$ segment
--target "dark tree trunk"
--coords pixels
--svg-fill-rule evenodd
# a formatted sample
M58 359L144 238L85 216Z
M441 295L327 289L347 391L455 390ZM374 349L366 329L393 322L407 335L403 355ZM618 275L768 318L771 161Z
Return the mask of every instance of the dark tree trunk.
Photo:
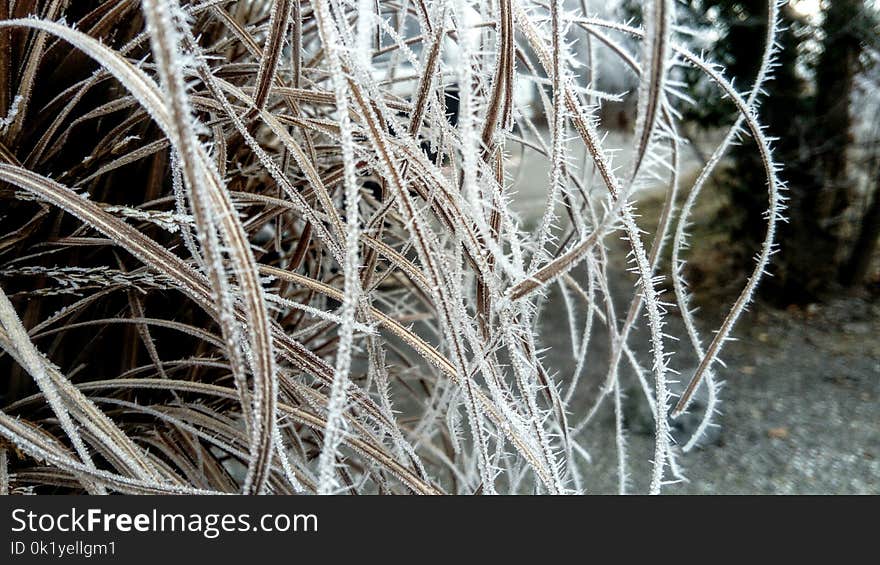
M778 157L785 169L784 176L789 184L789 222L780 229L780 251L773 268L776 278L766 287L782 302L806 302L823 298L839 284L844 262L844 214L852 204L853 196L848 160L852 141L852 120L850 106L861 47L858 18L863 6L862 0L831 0L826 9L823 25L823 50L816 69L815 95L812 102L812 111L790 112L787 118L772 111L767 115L771 132L780 119L793 124L781 142ZM771 102L781 113L786 110ZM784 78L777 77L776 85Z
M880 239L880 175L878 175L876 182L872 201L861 221L861 228L848 260L841 271L841 282L846 286L850 287L862 284L868 272L873 255Z
M817 179L819 184L814 203L807 212L816 215L818 231L815 238L823 240L813 254L812 276L822 289L837 281L842 264L843 218L853 199L852 183L848 168L849 151L852 144L852 121L850 106L861 47L858 29L858 19L863 6L862 0L832 0L825 13L823 50L816 73L816 115L813 145L817 153Z

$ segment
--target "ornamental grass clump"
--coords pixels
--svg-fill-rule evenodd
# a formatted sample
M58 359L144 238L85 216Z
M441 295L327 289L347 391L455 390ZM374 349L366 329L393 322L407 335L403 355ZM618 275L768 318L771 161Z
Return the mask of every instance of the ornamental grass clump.
M646 0L640 27L598 17L560 1L399 0L134 1L32 0L0 3L0 373L0 483L4 492L141 493L578 493L591 491L585 438L607 431L593 416L608 404L615 415L616 453L592 455L616 457L620 493L632 488L654 492L683 477L677 459L699 442L717 408L719 353L768 263L781 208L776 166L755 113L772 64L777 7L773 1L759 79L741 93L707 55L694 54L681 42L672 0ZM762 156L768 197L767 234L747 283L718 330L707 334L692 316L684 273L689 212L731 142L743 137ZM683 186L678 106L689 103L676 77L683 65L699 69L734 105L739 115L692 186ZM631 160L614 165L598 110L622 93L598 91L597 61L604 57L627 71L638 84ZM627 453L623 401L650 405L655 429L654 453ZM538 189L546 204L528 218L512 185L523 162L545 163L549 174ZM669 425L702 387L708 395L701 424L685 443L672 442ZM666 203L651 235L639 221L637 194L658 181L666 190ZM623 238L634 285L626 296L611 291L611 243ZM546 352L546 331L568 332L575 371L561 372ZM696 370L677 376L675 352L689 347L701 360ZM688 339L674 342L663 331L671 312L683 317ZM650 477L629 477L628 456L652 460ZM650 347L638 346L631 330L643 322ZM624 399L621 382L636 383L639 395ZM669 383L680 378L687 384L675 399ZM601 363L602 379L580 378ZM663 245L671 246L671 267L663 263ZM604 357L594 353L599 339L610 349Z

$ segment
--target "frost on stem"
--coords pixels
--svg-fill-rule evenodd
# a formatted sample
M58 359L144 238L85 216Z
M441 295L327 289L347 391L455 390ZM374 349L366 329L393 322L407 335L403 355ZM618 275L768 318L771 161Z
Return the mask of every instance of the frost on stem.
M0 233L0 278L5 290L0 345L41 392L0 415L0 434L23 458L0 446L0 489L18 492L39 486L31 467L49 465L56 480L84 492L411 493L581 493L596 489L590 461L616 457L614 489L655 493L682 477L668 419L685 409L696 387L707 385L710 406L683 453L697 444L719 402L718 356L770 259L783 200L770 145L756 117L762 86L772 69L778 5L768 7L769 27L759 77L747 94L739 94L710 57L693 54L676 27L672 0L645 1L641 30L568 2L445 0L394 3L359 0L270 1L254 3L147 0L125 3L67 24L35 18L0 21L0 32L17 41L64 41L89 57L67 57L62 65L90 65L44 74L44 49L19 49L33 57L22 76L0 73L14 97L2 100L0 170L2 218L27 219ZM704 343L683 276L688 225L699 193L737 134L752 135L768 179L768 230L752 276L711 342ZM680 109L691 101L676 91L679 65L693 66L736 107L737 120L691 188L681 159ZM638 100L628 162L616 163L601 106L622 93L598 91L598 63L632 74ZM676 408L669 390L681 342L668 336L665 316L670 308L681 310L689 343L702 361ZM648 453L627 442L627 406L643 402L653 414L655 443ZM65 365L85 329L123 342L82 367ZM667 188L666 203L656 223L640 217L640 191L658 178ZM34 119L35 100L63 103L47 127ZM112 28L101 42L78 29L99 19ZM601 432L613 438L614 453L587 452ZM661 284L671 279L676 304L663 304ZM43 242L48 226L64 226L63 236ZM646 477L633 475L639 460L653 462ZM46 335L55 341L44 355L34 345ZM673 259L669 273L661 258L669 242ZM625 263L614 245L622 238L628 250ZM631 338L642 324L647 346ZM613 425L602 425L604 409L613 411ZM677 192L689 189L679 214ZM537 162L547 174L528 175ZM570 353L574 370L561 370Z

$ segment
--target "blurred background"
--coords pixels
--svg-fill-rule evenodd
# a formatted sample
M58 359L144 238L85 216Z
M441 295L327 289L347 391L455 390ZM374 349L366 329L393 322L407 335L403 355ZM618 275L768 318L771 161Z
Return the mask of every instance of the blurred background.
M880 493L880 262L877 255L880 226L880 30L877 3L871 0L798 0L782 5L776 65L760 106L760 118L775 141L775 156L788 187L788 221L779 228L779 249L756 303L737 326L737 340L725 350L720 428L683 461L690 483L668 489L675 493ZM701 195L695 215L686 273L707 332L715 327L742 287L766 232L767 193L759 156L748 137L732 148ZM767 28L767 3L762 0L690 0L676 3L677 40L721 63L741 92L750 89L757 74ZM683 96L698 102L677 104L684 118L681 134L689 141L682 157L682 187L690 187L717 143L735 119L734 107L701 74L681 66L673 70ZM607 145L620 148L614 163L624 166L635 118L637 79L600 50L595 89L618 95L620 99L601 103L601 125L611 130ZM525 155L521 175L515 182L522 215L540 215L546 183L546 165ZM634 453L650 453L652 417L635 409L626 419ZM660 183L637 194L637 210L649 232L661 208L666 188ZM595 490L615 492L613 458L599 457L584 470ZM625 0L614 5L593 2L592 10L600 15L615 12L640 25L640 2ZM569 370L566 338L560 334L559 343L550 344L551 366ZM613 434L595 434L594 452L613 453ZM646 477L650 461L632 458L632 477ZM689 359L683 350L673 362L687 378ZM684 337L680 319L671 311L670 333ZM675 423L685 435L690 424L686 419ZM625 270L625 248L620 246L620 269ZM610 409L604 425L614 426ZM631 52L639 53L639 45L630 43Z

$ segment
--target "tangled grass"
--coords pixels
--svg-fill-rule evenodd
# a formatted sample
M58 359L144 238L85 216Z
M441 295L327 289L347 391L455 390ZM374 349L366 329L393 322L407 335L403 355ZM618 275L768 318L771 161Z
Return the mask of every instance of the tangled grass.
M603 429L590 425L602 404L613 403L620 491L629 488L621 379L635 379L654 413L656 441L649 492L682 478L675 458L696 445L716 410L718 353L747 303L771 255L781 197L769 146L754 115L772 61L777 5L769 2L770 25L761 73L750 91L740 95L718 68L680 43L672 0L647 0L640 28L592 16L559 0L425 0L109 1L25 0L0 3L0 335L3 398L0 419L0 486L4 492L171 493L585 493L584 438ZM752 277L711 340L699 335L682 275L690 209L726 149L742 132L750 135L767 171L768 231ZM676 104L684 103L675 75L682 64L698 68L736 104L738 118L677 211L680 177ZM596 110L615 95L594 89L598 58L611 57L639 80L632 164L615 169ZM546 205L534 230L516 213L511 181L524 153L547 162ZM552 302L565 301L576 371L565 375L544 363L542 333ZM637 286L623 302L609 290L608 242L624 237ZM671 441L669 424L703 385L710 399L698 432L681 448ZM667 188L666 205L650 240L639 224L633 195L659 177ZM692 347L702 359L682 397L672 406L673 347ZM600 332L611 343L606 378L598 383L579 381ZM676 344L663 333L668 308L680 309L691 343ZM642 318L650 334L650 352L631 346L631 329ZM534 83L540 96L526 104L514 94L521 83ZM661 273L662 246L671 238L673 269ZM660 303L662 281L671 281L677 305ZM574 403L576 389L595 388L592 405Z

